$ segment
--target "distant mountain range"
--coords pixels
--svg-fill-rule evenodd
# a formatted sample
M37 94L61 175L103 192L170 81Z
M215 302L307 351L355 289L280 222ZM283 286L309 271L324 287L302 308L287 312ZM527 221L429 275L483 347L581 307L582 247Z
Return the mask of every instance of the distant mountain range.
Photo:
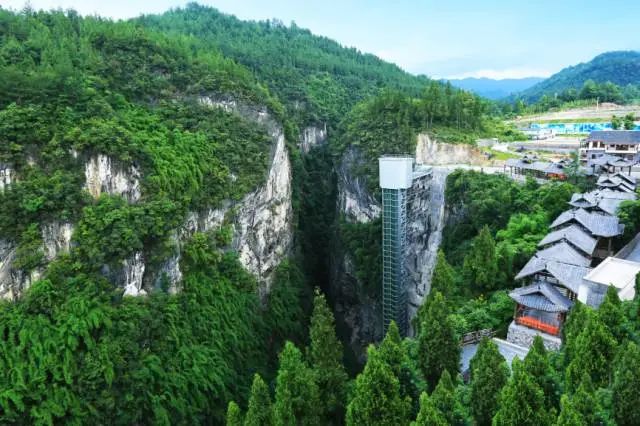
M527 77L529 78L511 79L503 79L475 78L453 79L448 80L453 86L476 93L481 96L491 99L500 99L505 98L515 93L521 92L541 82L546 79L539 77Z
M620 86L625 86L629 84L640 85L640 52L634 51L616 51L600 54L590 61L565 68L552 76L520 92L518 96L528 101L535 101L544 94L553 95L570 88L580 89L586 81L590 79L598 83L612 82Z

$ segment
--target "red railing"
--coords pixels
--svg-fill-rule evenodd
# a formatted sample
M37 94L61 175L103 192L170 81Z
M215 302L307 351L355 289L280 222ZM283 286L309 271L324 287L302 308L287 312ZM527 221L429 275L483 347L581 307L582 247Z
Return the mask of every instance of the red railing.
M560 327L545 323L538 319L533 317L525 316L521 316L516 318L516 324L522 325L539 330L551 335L558 336L560 329Z

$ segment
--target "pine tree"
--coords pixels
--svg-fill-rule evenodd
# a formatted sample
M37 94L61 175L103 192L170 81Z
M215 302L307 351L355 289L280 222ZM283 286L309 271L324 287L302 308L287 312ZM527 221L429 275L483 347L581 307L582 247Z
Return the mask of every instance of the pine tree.
M600 403L597 398L589 375L584 373L576 392L571 395L571 404L578 412L585 422L585 424L592 425L600 424L604 423L600 417Z
M556 423L556 426L579 426L588 425L585 420L573 405L568 395L564 394L561 399L561 409L560 414Z
M444 370L440 379L430 398L435 406L443 415L448 424L454 424L454 421L458 412L457 403L455 396L455 387L450 374L447 370Z
M400 394L400 384L398 378L394 375L392 370L382 358L374 346L370 346L368 350L368 359L363 372L358 375L352 397L347 409L346 425L402 425L408 423L411 404L410 398L402 398Z
M474 238L471 249L464 259L463 264L463 276L469 288L473 288L477 291L484 292L494 290L497 282L498 271L495 246L495 242L487 225L485 225L476 238Z
M249 400L248 407L244 423L245 426L268 426L272 424L272 412L271 401L268 387L259 374L255 374L252 385Z
M586 324L583 329L572 344L573 355L566 371L566 387L570 390L575 390L579 384L583 374L588 373L595 387L606 387L609 385L612 362L615 358L616 350L616 344L615 340L607 328L596 313L589 311Z
M418 337L418 364L429 388L433 389L443 372L447 370L451 373L456 374L458 370L460 355L459 341L456 337L453 325L450 319L447 306L441 293L435 292L430 295L426 303L420 308L425 310Z
M324 419L337 418L344 418L345 395L346 385L348 378L342 362L343 356L342 345L335 335L335 325L333 315L327 304L325 297L317 289L314 301L314 307L309 331L310 337L310 345L308 351L308 360L313 370L319 390L322 407L322 415Z
M498 407L498 401L501 391L507 382L509 377L509 370L505 360L499 352L496 344L489 339L484 338L480 343L476 354L472 360L470 365L471 371L471 388L470 411L477 425L490 425L493 417Z
M279 426L292 424L309 425L320 424L319 409L320 404L318 387L315 382L313 372L305 363L300 352L292 342L286 342L285 346L279 357L280 363L276 383L276 394L274 406L274 423Z
M433 402L426 392L423 392L420 396L420 407L419 412L415 421L411 423L411 426L445 426L449 425L442 413L438 410Z
M242 414L241 410L237 404L232 400L228 405L227 413L226 418L226 426L243 426L242 418Z
M447 301L453 296L455 284L455 273L451 265L447 261L443 250L438 250L436 264L433 271L431 285L431 291L438 291L443 294L443 295Z
M613 286L609 286L604 299L597 312L602 321L614 338L618 341L622 341L625 335L624 325L624 314L618 294L617 289Z
M616 368L612 389L612 397L613 415L618 425L623 426L640 424L640 394L638 391L640 388L640 350L635 343L629 342L623 349Z
M554 410L549 411L549 409L545 404L543 391L526 371L521 361L515 358L512 364L513 373L509 381L502 391L500 399L500 406L493 420L493 425L498 426L538 426L551 425L555 417Z
M531 347L524 360L524 368L534 379L543 391L545 398L545 403L549 408L558 406L559 400L559 386L555 380L553 371L549 362L547 352L544 346L543 339L539 336L535 336Z
M564 360L565 366L568 366L572 358L575 351L575 346L578 336L585 326L590 314L590 310L585 305L578 301L576 302L570 311L565 323L562 328L564 349Z
M393 320L390 324L386 335L378 349L379 354L381 358L391 369L400 382L400 393L402 398L409 397L415 404L415 409L418 409L417 402L419 391L415 383L416 380L408 362L408 356L405 347L403 346L398 327Z

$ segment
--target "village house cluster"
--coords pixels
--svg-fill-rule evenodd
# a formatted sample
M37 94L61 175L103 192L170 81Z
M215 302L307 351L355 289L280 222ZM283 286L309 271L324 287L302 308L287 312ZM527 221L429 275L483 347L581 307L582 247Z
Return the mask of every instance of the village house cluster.
M560 332L568 312L577 300L593 307L599 307L609 286L615 286L622 301L633 299L635 292L635 275L640 272L640 234L617 253L613 252L614 240L623 234L624 228L615 213L624 200L636 200L636 179L622 172L599 176L596 190L582 194L574 194L569 202L570 208L559 215L550 226L550 232L537 244L539 249L516 276L516 281L520 281L525 285L510 292L510 296L516 303L514 319L509 327L507 341L528 348L536 335L541 336L549 349L557 349L561 346Z

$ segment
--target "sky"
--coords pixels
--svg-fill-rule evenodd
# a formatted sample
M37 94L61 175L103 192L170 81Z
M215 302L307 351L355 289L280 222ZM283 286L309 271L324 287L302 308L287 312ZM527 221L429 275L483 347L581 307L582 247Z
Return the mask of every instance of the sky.
M276 18L287 24L293 21L299 26L336 40L345 46L354 47L395 63L407 71L436 78L484 77L501 79L534 76L546 77L570 65L588 61L601 52L616 50L640 50L640 39L637 32L640 22L640 1L635 0L437 0L198 0L199 3L212 6L243 19L259 20ZM29 0L33 9L72 8L84 15L94 14L115 19L126 19L145 13L157 13L186 4L188 0ZM26 0L0 0L0 7L21 10Z

